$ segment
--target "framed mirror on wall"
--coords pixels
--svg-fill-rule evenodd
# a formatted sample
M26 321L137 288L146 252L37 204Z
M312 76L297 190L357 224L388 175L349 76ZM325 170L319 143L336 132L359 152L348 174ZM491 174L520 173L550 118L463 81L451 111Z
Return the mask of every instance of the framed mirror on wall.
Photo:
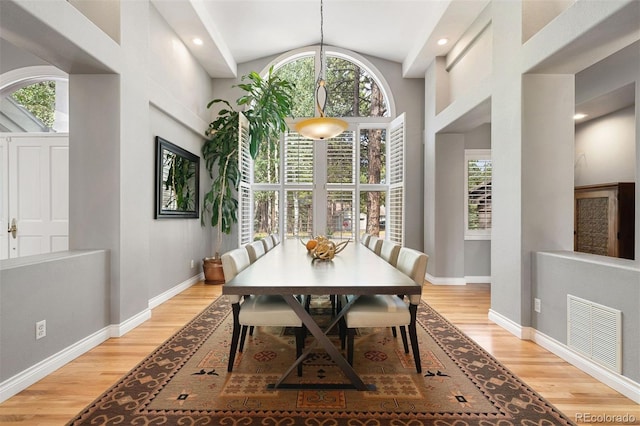
M156 135L156 152L155 183L156 187L155 198L155 218L199 218L199 157Z

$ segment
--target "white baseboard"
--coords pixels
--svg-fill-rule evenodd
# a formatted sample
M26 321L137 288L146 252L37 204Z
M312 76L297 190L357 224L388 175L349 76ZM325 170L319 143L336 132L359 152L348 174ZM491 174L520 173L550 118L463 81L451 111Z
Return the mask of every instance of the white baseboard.
M161 294L149 300L148 307L152 309L160 305L166 301L190 287L196 283L204 279L204 274L202 271L201 273L190 278L177 285Z
M464 278L450 277L436 277L428 273L425 276L426 280L435 285L466 285L466 282Z
M0 403L32 385L61 367L112 337L121 337L147 320L151 318L151 308L158 306L192 285L205 278L201 272L200 274L189 279L177 285L160 295L150 299L148 308L121 323L110 325L84 338L70 346L49 357L26 369L12 377L0 383Z
M106 327L102 329L32 366L1 383L0 384L0 403L20 392L86 352L90 350L110 338L110 327Z
M465 276L464 279L467 284L480 284L491 283L491 276Z
M489 320L490 320L511 333L515 336L521 339L526 340L531 340L531 327L524 327L510 319L500 314L495 311L490 309L488 316Z
M425 274L425 279L431 283L435 285L461 285L481 283L491 283L491 276L465 276L461 278L459 277L436 277L428 273Z
M110 332L110 337L114 337L116 338L124 336L127 333L151 318L151 309L148 308L119 324L113 324L109 326Z
M636 403L640 405L640 384L628 378L603 367L585 357L558 341L534 329L530 340L531 340L586 373L632 400Z
M523 327L515 322L492 310L489 310L489 319L498 325L521 339L527 340L531 340L542 347L574 366L637 403L640 404L640 384L626 377L605 368L578 353L574 351L564 344L546 335L531 327Z

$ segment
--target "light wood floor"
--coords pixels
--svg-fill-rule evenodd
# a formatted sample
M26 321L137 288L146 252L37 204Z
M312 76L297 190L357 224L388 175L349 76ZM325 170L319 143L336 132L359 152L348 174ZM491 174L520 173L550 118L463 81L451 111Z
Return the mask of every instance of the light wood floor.
M220 293L221 287L198 283L152 311L152 318L123 337L109 340L73 361L0 405L0 425L63 425L115 382L210 303ZM423 296L427 302L504 364L524 381L578 424L622 424L618 422L606 422L580 421L579 415L603 416L628 415L635 416L635 424L640 424L640 406L553 355L530 341L521 341L487 319L490 302L490 290L488 285L479 284L463 286L434 286L426 283Z

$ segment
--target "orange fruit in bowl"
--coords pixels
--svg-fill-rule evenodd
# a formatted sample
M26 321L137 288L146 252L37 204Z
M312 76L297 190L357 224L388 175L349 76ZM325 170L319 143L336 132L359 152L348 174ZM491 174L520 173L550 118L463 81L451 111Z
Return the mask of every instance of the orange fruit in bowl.
M314 239L310 239L306 244L306 246L307 250L311 251L312 250L316 247L318 242Z

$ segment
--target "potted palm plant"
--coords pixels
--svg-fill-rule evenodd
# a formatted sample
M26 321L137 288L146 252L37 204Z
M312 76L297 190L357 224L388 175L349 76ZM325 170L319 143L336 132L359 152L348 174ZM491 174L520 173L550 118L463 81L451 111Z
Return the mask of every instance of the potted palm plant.
M206 106L223 105L215 119L209 125L205 133L206 139L202 149L202 154L206 168L212 181L211 186L204 196L202 207L201 223L204 227L208 223L217 229L214 256L202 259L206 283L225 283L221 267L220 254L223 233L230 234L233 224L237 222L238 201L236 196L241 174L238 164L241 114L247 119L250 151L252 158L256 158L261 142L273 143L287 128L285 118L292 116L293 94L293 84L273 74L273 66L264 79L254 71L242 77L241 83L236 86L244 91L243 95L236 100L237 108L244 108L243 113L236 109L227 101L222 99L214 99Z

